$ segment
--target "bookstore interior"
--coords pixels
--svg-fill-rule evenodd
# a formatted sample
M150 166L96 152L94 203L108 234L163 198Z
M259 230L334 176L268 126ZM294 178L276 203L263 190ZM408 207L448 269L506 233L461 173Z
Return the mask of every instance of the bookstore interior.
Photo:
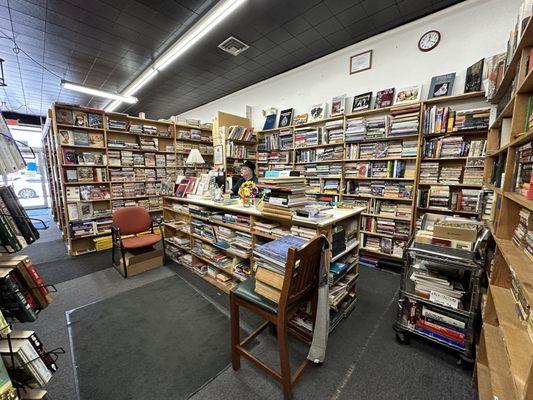
M438 399L533 400L533 9L533 0L359 0L270 0L202 0L97 2L0 0L0 169L3 179L0 191L0 400L273 399Z

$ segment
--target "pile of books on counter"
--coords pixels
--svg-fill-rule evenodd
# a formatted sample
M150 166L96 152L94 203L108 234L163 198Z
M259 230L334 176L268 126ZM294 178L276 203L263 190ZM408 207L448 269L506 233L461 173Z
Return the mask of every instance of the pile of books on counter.
M296 176L263 178L259 187L265 191L262 213L267 216L291 218L297 208L309 203L305 196L306 187L306 181L304 177Z
M279 302L284 281L286 263L288 254L289 247L302 248L309 240L291 235L287 235L262 245L254 247L254 257L256 268L256 276L255 274L256 283L255 292L260 295L276 303Z

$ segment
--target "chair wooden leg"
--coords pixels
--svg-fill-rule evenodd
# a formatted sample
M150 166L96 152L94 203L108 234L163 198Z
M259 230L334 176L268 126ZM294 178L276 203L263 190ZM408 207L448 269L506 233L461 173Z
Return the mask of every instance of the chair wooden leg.
M124 278L127 278L128 276L126 262L125 253L126 253L124 248L122 246L120 247L123 264Z
M315 290L311 300L311 312L312 322L313 332L316 321L317 312L318 306L318 290Z
M284 400L292 400L292 392L291 373L289 357L288 342L288 326L287 322L282 322L280 325L278 322L277 331L278 340L280 355L281 377L281 383L283 391L284 396Z
M232 369L236 370L240 370L240 355L236 347L240 345L240 332L239 311L239 307L234 297L233 293L230 293L230 298L231 338Z

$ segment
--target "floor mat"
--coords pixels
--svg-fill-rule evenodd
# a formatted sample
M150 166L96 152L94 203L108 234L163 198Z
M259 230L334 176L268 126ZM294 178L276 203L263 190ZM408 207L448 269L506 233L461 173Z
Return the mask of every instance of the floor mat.
M230 362L230 322L225 314L178 276L173 276L72 311L68 313L69 325L80 400L185 399L226 368Z

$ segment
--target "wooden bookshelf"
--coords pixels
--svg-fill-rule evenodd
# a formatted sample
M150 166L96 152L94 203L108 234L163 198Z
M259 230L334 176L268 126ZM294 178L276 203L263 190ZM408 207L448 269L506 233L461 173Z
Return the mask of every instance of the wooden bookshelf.
M144 119L123 114L105 112L98 110L60 103L54 103L49 112L47 123L49 127L43 136L50 190L52 199L54 218L61 230L70 254L75 255L96 251L96 244L93 239L106 238L107 244L99 247L99 251L110 245L110 232L105 221L109 222L114 207L120 207L123 201L125 205L144 205L150 213L156 215L162 212L162 197L160 187L162 181L168 179L175 181L176 176L196 174L198 170L184 166L184 162L191 148L198 148L207 161L206 166L209 170L213 154L211 129L175 124L171 121ZM107 198L80 200L73 201L67 198L66 191L83 187L94 187L96 185L106 188ZM61 113L78 112L84 116L99 116L99 126L87 126L90 120L80 126L62 122L58 117L58 109ZM101 143L77 143L62 137L61 132L66 130L72 132L84 132L101 136ZM71 177L67 182L67 171L76 176L81 169L92 169L95 180L97 168L105 177L97 181L81 180L79 176L75 182ZM102 159L102 164L89 163L84 157L77 159L85 162L67 162L63 157L70 152L85 153ZM71 225L93 222L93 233L74 235ZM143 171L142 177L135 179L128 178L118 179L118 175L112 175L111 170L115 173L128 170L132 173ZM79 209L84 204L91 204L94 213L81 215L69 214L69 207L73 213L75 208ZM128 195L115 194L114 189L122 188L126 185L136 185L134 194ZM133 165L122 164L123 157L132 154ZM118 162L110 163L110 153L119 156ZM176 137L179 128L180 138ZM186 132L187 138L182 137Z
M244 207L239 204L225 205L208 200L171 197L164 197L163 215L165 223L164 228L168 255L177 262L187 268L226 293L237 283L247 277L235 271L234 266L243 263L249 265L250 274L253 274L253 266L255 262L255 256L253 251L258 244L279 238L282 234L277 234L260 231L257 224L267 222L276 222L286 231L295 226L308 228L316 234L323 234L331 240L333 226L342 225L348 230L355 230L355 237L358 238L358 233L362 208L328 210L333 214L331 218L315 223L268 216L264 215L254 207ZM244 256L232 249L221 245L212 238L194 231L193 220L200 221L213 228L220 227L233 230L234 236L240 232L249 235L250 245L250 253ZM355 285L358 275L358 264L350 270L357 273L355 280L349 283L350 287L345 296L353 293L353 297L339 308L335 307L330 303L331 313L341 318L347 316L351 308L357 299ZM332 263L345 257L359 254L359 241L355 240L346 246L344 250L333 256L331 249L326 250L327 268ZM247 219L248 224L226 223L212 216L215 211L223 211L225 215L238 215ZM197 252L200 246L204 252L206 246L211 252L214 248L218 254L211 256ZM199 272L199 266L208 266L211 270L211 274ZM214 258L221 260L219 254L223 254L229 259L223 263L216 262ZM230 279L224 282L216 278L219 273ZM187 244L177 245L174 240L175 236ZM184 263L183 258L190 256L191 263ZM172 224L179 224L184 227L178 229ZM200 206L202 215L197 214ZM225 240L217 238L220 242Z
M522 242L519 247L513 240L513 234L519 222L519 215L521 210L533 211L533 200L529 200L520 193L514 191L516 168L519 158L519 147L533 140L533 130L525 131L529 98L533 95L533 71L526 71L527 63L533 44L533 22L530 20L511 58L504 76L491 101L494 105L499 103L500 110L488 133L488 155L485 165L484 187L493 192L494 199L491 212L486 222L495 239L495 251L489 277L489 287L483 315L482 337L478 347L478 359L476 365L476 380L481 400L494 398L505 399L533 399L533 321L531 315L528 322L524 318L518 298L523 298L529 305L533 305L533 259L528 256ZM510 136L508 143L501 143L501 129L504 118L509 118ZM497 186L493 180L494 174L501 174L504 179L496 179Z

